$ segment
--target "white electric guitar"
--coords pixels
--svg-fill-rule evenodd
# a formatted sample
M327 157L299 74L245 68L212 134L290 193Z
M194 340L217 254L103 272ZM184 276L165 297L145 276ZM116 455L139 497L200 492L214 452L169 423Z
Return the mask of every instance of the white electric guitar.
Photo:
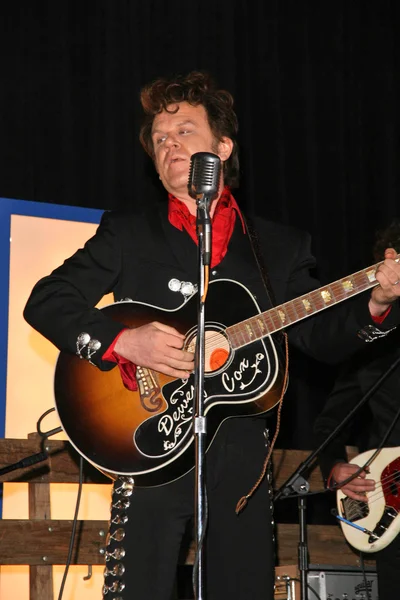
M345 538L352 546L360 551L369 553L378 551L386 547L396 536L400 530L400 447L393 447L389 448L383 448L369 466L371 479L376 480L376 490L367 493L367 502L352 499L348 497L339 489L337 493L337 502L338 516ZM349 463L363 466L376 450L369 450L353 458Z

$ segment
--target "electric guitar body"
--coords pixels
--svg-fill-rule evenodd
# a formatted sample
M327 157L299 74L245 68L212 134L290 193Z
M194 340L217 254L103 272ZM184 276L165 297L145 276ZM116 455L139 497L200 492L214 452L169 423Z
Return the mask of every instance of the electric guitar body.
M376 481L376 490L367 493L367 503L347 497L339 488L337 492L337 507L339 515L358 526L369 531L367 533L344 522L340 521L343 533L346 539L352 546L360 551L368 553L379 551L387 546L397 535L400 529L400 446L390 448L383 448L369 466L370 472L369 477ZM350 462L359 466L363 466L376 450L369 450L353 458Z

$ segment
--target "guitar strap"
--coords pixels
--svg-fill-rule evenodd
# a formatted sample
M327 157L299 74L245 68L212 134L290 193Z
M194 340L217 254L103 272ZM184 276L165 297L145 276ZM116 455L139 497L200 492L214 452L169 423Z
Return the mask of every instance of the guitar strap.
M273 449L280 431L281 413L283 403L283 399L286 389L288 377L288 369L289 359L287 334L283 333L285 352L285 360L284 379L281 396L278 403L276 431L268 449L260 475L258 479L246 495L239 499L235 511L238 515L247 504L248 501L258 488L268 471L268 480L272 478L270 458L271 459ZM246 230L248 234L251 246L261 277L266 293L272 307L276 306L275 296L272 289L261 250L258 235L251 218L247 217L244 219ZM268 441L268 430L265 429L266 438Z
M265 264L264 258L262 254L258 235L254 225L253 221L250 217L242 215L244 220L246 230L249 237L250 243L261 277L267 295L272 307L276 306L275 296L272 289Z

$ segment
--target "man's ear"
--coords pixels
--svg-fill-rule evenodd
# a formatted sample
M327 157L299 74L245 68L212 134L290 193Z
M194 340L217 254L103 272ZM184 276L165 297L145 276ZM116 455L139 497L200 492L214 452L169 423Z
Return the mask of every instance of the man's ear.
M228 137L222 137L218 144L218 154L221 159L222 163L229 159L233 149L233 140Z

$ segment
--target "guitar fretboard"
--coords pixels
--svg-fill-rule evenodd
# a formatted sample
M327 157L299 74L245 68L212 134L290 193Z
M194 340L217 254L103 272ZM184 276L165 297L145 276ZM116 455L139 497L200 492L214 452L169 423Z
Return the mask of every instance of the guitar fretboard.
M381 262L325 286L259 314L227 328L226 333L233 349L237 349L271 334L338 303L373 287L378 284L375 273ZM395 260L399 260L400 254Z

